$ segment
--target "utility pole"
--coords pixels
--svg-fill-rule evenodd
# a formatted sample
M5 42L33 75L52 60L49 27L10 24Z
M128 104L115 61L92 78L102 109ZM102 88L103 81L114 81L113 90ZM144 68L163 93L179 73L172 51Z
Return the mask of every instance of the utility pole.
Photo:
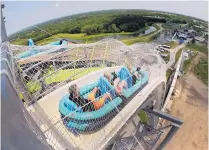
M1 4L1 41L2 43L8 41L7 32L6 34L5 23L4 25L5 19L4 21L5 17L3 17L3 8L5 8L5 5L3 4Z

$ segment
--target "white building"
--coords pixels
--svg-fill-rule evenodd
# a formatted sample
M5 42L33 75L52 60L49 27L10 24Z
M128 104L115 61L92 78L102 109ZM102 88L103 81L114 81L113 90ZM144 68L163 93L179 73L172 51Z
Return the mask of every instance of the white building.
M201 37L196 37L198 36L194 37L196 41L201 42L201 43L205 42L205 39Z
M166 54L160 53L161 57L165 57L163 58L168 57L168 54Z
M179 38L183 38L185 40L189 37L185 34L179 34L178 36Z
M203 29L203 27L202 26L194 25L193 26L197 28Z

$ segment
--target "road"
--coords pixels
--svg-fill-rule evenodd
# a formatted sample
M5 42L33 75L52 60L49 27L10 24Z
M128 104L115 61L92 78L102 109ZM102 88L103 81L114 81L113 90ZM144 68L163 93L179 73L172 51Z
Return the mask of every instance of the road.
M190 39L188 40L187 40L184 42L185 43L178 46L173 49L170 50L170 59L168 63L167 64L167 69L169 69L175 62L175 58L176 54L178 51L179 50L182 48L184 48L187 44L187 43L191 41Z
M163 30L162 25L163 24L156 24L160 27L160 31L159 29L158 33L162 31Z

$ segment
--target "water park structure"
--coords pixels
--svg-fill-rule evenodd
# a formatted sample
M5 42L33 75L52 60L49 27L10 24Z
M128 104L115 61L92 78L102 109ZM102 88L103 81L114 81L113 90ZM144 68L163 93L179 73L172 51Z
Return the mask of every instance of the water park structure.
M65 40L64 42L56 41L60 44L50 44L43 46L35 46L30 38L28 46L13 45L8 42L4 22L2 16L2 35L1 52L2 62L1 72L3 91L3 104L8 107L5 107L3 115L7 112L11 116L17 113L28 127L24 130L14 130L18 133L24 132L23 139L32 141L25 144L26 147L33 149L32 145L36 145L41 149L52 149L61 150L72 149L89 150L110 149L114 150L119 149L138 149L143 150L162 149L176 132L183 122L159 110L163 109L166 83L166 73L167 65L157 52L153 49L144 48L140 50L138 45L133 46L129 46L117 40L107 38L92 44L68 44ZM95 87L99 88L101 93L92 101L87 104L97 102L104 94L109 93L111 95L100 108L95 108L88 111L84 110L85 105L79 106L69 98L69 87L76 84L78 86L80 97L87 99ZM120 81L124 81L128 85L123 89L121 93L117 93L117 86L115 86L103 75L114 72ZM21 140L14 142L10 134L4 132L3 134L8 138L3 142L21 148ZM163 131L169 127L170 130L162 142L159 143ZM137 118L134 128L128 125ZM134 73L136 73L140 76L133 82ZM4 126L5 131L9 131L9 127L14 128L14 126ZM12 104L13 110L8 111L9 103ZM165 120L171 123L167 125L161 124ZM15 123L15 119L7 124Z

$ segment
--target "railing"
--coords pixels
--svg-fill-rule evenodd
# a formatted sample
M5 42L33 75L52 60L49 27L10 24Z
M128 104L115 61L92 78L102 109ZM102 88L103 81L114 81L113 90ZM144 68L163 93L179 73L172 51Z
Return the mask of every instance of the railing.
M179 71L183 55L183 52L185 51L182 51L178 61L177 64L177 65L174 76L172 81L171 86L168 93L167 97L166 97L164 105L162 111L168 111L165 109L169 109L167 108L168 106L169 101L171 98L171 96L175 87L176 82L179 74Z
M50 96L56 91L65 86L65 84L69 85L78 81L71 81L78 78L87 71L86 75L91 72L91 69L95 69L93 64L99 64L94 60L101 60L103 64L107 62L112 62L116 65L125 65L138 66L137 62L147 54L148 57L151 53L150 49L146 49L145 53L139 52L134 52L124 45L120 46L110 42L110 40L108 41L100 42L88 45L88 52L85 44L76 46L64 51L59 50L49 56L45 54L36 55L29 57L31 59L20 59L17 63L21 64L22 72L20 70L19 74L23 80L22 81L25 87L41 88L36 91L36 93L32 92L29 100L34 102L34 104L29 103L30 106L25 106L28 108L31 115L47 138L49 144L55 149L77 148L82 149L97 149L104 148L108 142L114 137L122 126L128 127L127 121L134 113L140 104L135 98L134 103L129 106L134 107L134 109L128 109L126 104L123 109L121 107L111 104L110 106L114 108L113 115L105 118L106 123L97 120L91 124L96 124L101 127L95 128L96 131L87 135L81 134L72 124L69 132L68 129L64 124L69 116L61 119L58 113L58 101L52 108L47 103L53 103L53 99L60 100L54 97L54 98ZM163 76L164 72L161 60L159 59L151 68L149 64L142 66L149 74L151 83L155 79L159 79L160 82L162 80L157 77ZM60 73L72 69L72 73L65 75L65 79L54 81L59 77ZM136 137L134 139L138 146L142 149L141 142ZM150 94L148 93L139 92L138 96L146 96ZM63 95L68 90L62 90L59 95ZM76 110L67 115L71 116L76 114ZM38 61L34 65L27 62ZM50 114L52 111L48 109L52 109L56 115ZM139 55L134 61L133 60L133 56ZM151 85L155 87L154 83L158 84L157 80ZM23 73L27 74L26 75L24 80ZM27 95L30 92L24 91ZM91 79L86 77L86 81ZM45 94L49 94L45 98ZM40 98L40 101L35 101ZM130 134L134 137L133 133ZM47 56L49 57L41 57L43 56ZM27 81L27 77L30 79ZM137 99L143 99L141 97ZM100 113L104 115L104 112ZM121 44L120 42L116 44ZM47 97L48 102L46 100Z
M105 58L103 58L99 57L100 53L98 53L95 57L93 53L97 53L96 52L94 49L87 54L87 55L87 59L84 50L86 49L82 49L76 48L74 52L74 50L70 50L71 51L69 54L69 50L57 54L50 57L33 65L33 64L28 67L24 70L22 70L18 72L19 76L22 76L24 86L28 89L29 93L36 99L39 99L45 95L52 91L58 87L67 83L77 78L82 74L87 74L88 72L92 72L93 70L98 69L102 66L104 67L103 64L109 61L115 61L110 63L120 64L124 63L124 57L122 57L126 55L126 52L122 52L117 54L106 54ZM94 66L94 61L97 60L101 60L102 64L96 68L91 66ZM74 60L66 58L65 59L66 56L72 58L74 58L74 54L76 55ZM78 54L82 54L82 56L78 57ZM61 60L56 60L59 56ZM60 80L56 79L60 78ZM67 72L64 74L62 73ZM88 59L89 56L90 59ZM93 55L94 57L92 58ZM113 57L118 57L116 58ZM109 65L108 63L107 66Z
M100 129L98 127L98 131L90 133L87 135L82 135L76 128L72 127L71 126L70 132L64 125L64 123L68 116L73 116L76 112L76 110L72 112L65 117L61 119L59 119L59 117L47 114L51 118L53 118L52 122L53 120L52 126L48 127L47 129L42 131L46 134L44 135L49 134L48 136L52 134L54 130L58 130L62 135L65 140L72 144L74 148L87 149L98 149L102 148L100 146L106 142L106 140L110 140L111 137L112 139L112 134L115 135L115 133L120 127L118 126L121 126L122 122L126 124L124 125L127 126L126 119L124 119L124 115L127 116L128 112L125 112L129 110L128 109L124 110L122 110L123 112L120 116L121 111L121 107L112 106L116 109L115 112L117 117L108 117L107 121L110 118L110 122L106 125L104 123L97 121L94 122L94 124L103 124L104 126L104 127ZM54 97L53 95L53 91L50 98L48 95L47 99L50 99L51 103L54 103L51 97ZM38 104L42 105L42 102L46 103L46 98L45 98ZM61 89L59 89L65 93L66 90ZM74 81L70 84L72 84L76 82L78 81ZM51 106L47 106L52 108L51 109L55 108ZM155 74L155 76L157 75L155 72L152 76ZM85 78L91 79L87 76ZM145 93L142 93L138 95L141 95ZM55 107L57 110L57 105ZM55 136L56 138L56 135L52 136L54 137ZM77 134L77 136L75 135L73 134ZM139 102L138 105L140 105ZM45 111L48 112L48 110ZM97 141L97 143L94 142ZM69 83L68 86L70 85ZM103 111L102 114L104 113Z
M68 141L73 145L75 149L101 149L100 144L107 138L109 138L109 133L114 131L117 127L117 125L121 124L121 121L124 120L124 112L122 115L120 111L126 106L124 105L128 105L128 101L122 103L125 103L120 105L121 106L117 106L113 103L108 104L110 105L108 106L113 108L112 112L107 115L105 115L105 118L98 118L94 120L94 121L90 119L91 120L87 121L90 125L89 128L87 128L83 130L82 131L77 128L80 126L76 126L76 127L72 124L71 128L65 127L64 126L65 123L67 127L66 121L67 122L71 120L73 121L75 119L70 119L78 113L80 108L77 108L77 110L73 111L57 121L50 127L46 130L44 132L45 134L51 132L51 130L55 129L59 130ZM91 101L83 106L82 108L94 103L96 101ZM108 91L110 94L112 90L116 89L112 89ZM104 112L99 112L104 115L106 113ZM89 135L82 135L82 133L85 133ZM81 120L80 124L81 122L80 128L82 125ZM127 124L125 121L125 125L127 126ZM90 127L92 126L98 126L96 127ZM138 141L137 138L134 140ZM78 118L76 119L80 119L82 118ZM139 141L138 144L140 145ZM85 124L84 121L83 124ZM78 136L75 135L77 134Z
M16 80L14 72L15 72L15 66L14 66L12 54L8 42L3 42L5 43L1 43L1 72L0 72L2 80L1 84L2 88L1 90L2 96L1 94L2 101L1 103L3 108L2 109L2 120L5 124L2 128L5 132L2 133L2 135L7 138L3 141L3 147L10 145L19 149L21 149L22 145L23 144L17 141L14 143L12 139L17 138L18 135L22 134L21 138L25 143L26 141L25 146L29 146L27 142L30 140L30 145L32 150L35 146L45 149L47 148L50 149L45 137L30 115L28 113L24 107L22 102L19 97L16 88ZM14 127L14 123L15 125L17 127ZM13 119L9 118L12 117ZM11 133L7 133L10 132L11 130ZM24 130L21 129L24 128Z
M20 104L26 119L29 127L44 144L48 146L48 144L55 149L61 150L62 149L95 149L100 149L105 147L108 141L110 141L119 131L123 126L129 127L127 121L137 110L139 106L141 106L154 87L157 86L158 82L163 81L160 77L162 72L152 72L152 68L146 67L151 79L149 88L144 87L140 81L140 88L134 96L138 97L127 99L122 99L123 106L109 102L114 111L110 112L106 119L96 119L95 121L89 120L90 125L98 124L99 128L95 127L96 132L86 135L82 134L74 135L80 132L72 123L69 132L66 126L66 120L69 124L69 118L71 117L73 123L73 117L79 111L77 109L60 119L59 117L51 115L46 111L50 106L46 108L42 105L43 101L39 102L35 101L34 105L25 105L27 112L23 106L20 100ZM113 61L117 65L136 65L136 62L132 63L132 55L127 56L129 48L127 46L120 42L109 39L107 40L103 40L95 44L88 45L93 49L93 51L91 59L85 49L82 52L81 56L74 58L73 55L76 52L62 51L62 50L54 51L52 57L36 58L42 60L32 66L26 67L27 69L22 70L17 67L21 62L24 66L29 59L14 60L9 47L5 53L1 51L1 55L7 55L9 61L5 61L7 64L10 71L7 75L9 78L11 84L17 78L18 81L14 83L20 83L24 88L30 85L35 85L40 82L45 82L45 80L58 74L62 70L71 68L74 68L74 75L70 74L65 80L60 82L56 85L47 86L43 84L44 89L38 94L33 93L30 95L28 91L24 91L28 99L32 101L35 96L35 100L39 97L50 92L49 96L54 93L51 91L69 81L79 77L81 73L89 67L89 64L83 64L85 67L76 72L75 70L77 62L84 59L91 60L90 66L92 66L93 60L100 57L100 55L105 48L105 54L103 59L103 63L109 60ZM54 71L48 73L37 73L42 66L47 71L49 61L52 61L54 66ZM140 149L144 149L144 145L140 141L136 135L132 132L133 139ZM12 51L15 55L27 50L28 47L23 47L27 49L21 50L16 46L17 50ZM32 82L27 85L28 80L23 78L23 73L30 77ZM55 64L56 59L66 60L65 64ZM16 96L15 100L19 99L17 96L18 94L15 88L14 84L12 84ZM66 55L70 55L69 57L72 63L67 62ZM85 43L74 47L75 48L82 46L86 48ZM89 76L85 76L86 80L92 80ZM94 100L85 105L92 104L97 101ZM134 149L134 145L130 146L128 144L124 143L127 146ZM43 55L42 54L30 57L30 59L39 56ZM128 50L122 53L120 48ZM105 111L101 111L101 115L105 115ZM58 111L56 104L54 111ZM5 29L4 30L3 34L6 34ZM4 36L3 40L7 40ZM49 81L53 83L53 79ZM55 53L60 52L59 55ZM39 48L38 46L33 48ZM110 52L113 50L114 48L114 52ZM145 90L143 92L139 90ZM130 99L132 103L129 103ZM87 129L83 130L87 132ZM137 100L140 99L140 102ZM57 57L61 56L61 58ZM73 84L73 82L69 84Z

